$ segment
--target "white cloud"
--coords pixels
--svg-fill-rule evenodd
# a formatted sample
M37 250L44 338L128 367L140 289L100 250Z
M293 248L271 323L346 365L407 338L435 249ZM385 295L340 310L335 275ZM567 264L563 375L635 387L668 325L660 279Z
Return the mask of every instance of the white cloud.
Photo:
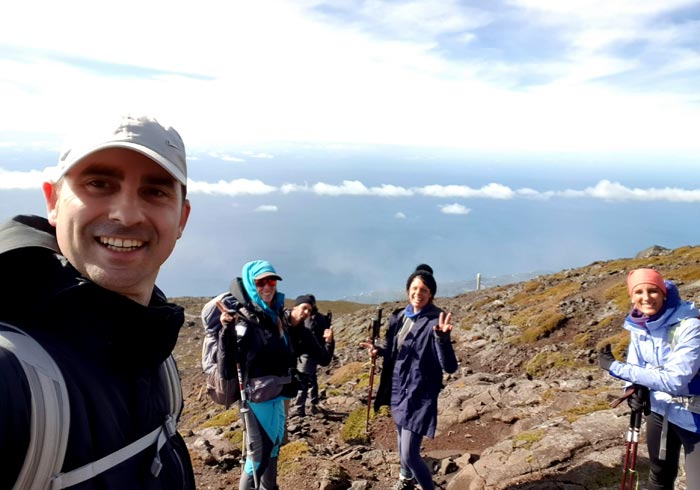
M609 201L658 201L681 202L700 202L700 189L689 190L669 187L661 188L629 188L619 183L606 180L602 180L592 187L588 187L582 190L567 190L555 192L553 195L570 198L591 198Z
M250 158L261 159L273 159L274 157L275 156L269 153L259 152L244 151L243 153Z
M340 185L333 185L320 182L311 186L314 192L319 195L335 196L346 195L365 196L370 194L370 190L362 183L358 181L350 181L346 180Z
M491 183L478 189L474 189L468 186L458 185L429 185L418 189L418 193L428 196L438 197L483 198L506 199L511 199L516 195L509 187L495 183Z
M308 184L301 184L285 183L279 188L283 194L287 194L295 192L307 192L310 190Z
M245 159L231 155L217 152L208 152L209 156L219 159L223 161L232 162L245 162Z
M407 188L389 184L373 187L369 187L357 180L347 180L338 185L319 182L312 185L305 184L286 183L278 187L266 184L260 180L249 179L221 180L214 182L195 181L190 179L188 183L188 194L207 194L233 196L283 194L298 192L311 192L317 195L330 197L347 196L389 198L412 198L418 196L441 198L482 199L511 200L518 199L538 199L542 200L563 199L594 199L608 201L641 201L700 202L700 189L686 189L674 187L653 188L630 188L621 183L602 180L595 185L580 189L538 190L530 188L521 188L514 191L507 186L495 182L477 189L464 185L428 185L417 188ZM44 181L50 180L56 171L56 167L48 167L42 170L12 171L0 168L0 190L21 189L39 189ZM449 206L443 206L443 212L452 212L461 208L453 208ZM407 217L400 212L394 216L401 219Z
M345 180L341 185L334 185L320 182L312 186L310 190L319 195L339 196L344 195L367 196L392 197L409 197L414 195L414 191L401 186L397 186L389 184L385 184L369 188L359 181L349 181ZM302 191L308 189L308 187L293 187L287 183L285 189Z
M370 191L372 195L383 197L409 197L415 193L409 189L404 188L404 187L386 184L381 185L383 186L376 187L372 187Z
M5 10L0 42L5 47L0 62L3 114L0 130L57 133L72 119L103 112L145 111L169 118L191 148L228 148L252 142L302 141L339 146L366 143L461 147L470 150L514 153L653 151L697 154L700 144L692 129L700 124L697 83L696 0L614 1L507 0L503 2L434 1L338 3L324 10L325 2L232 2L213 0L191 3L125 0L105 24L101 7L85 0L54 2L27 0ZM509 47L497 29L529 29L547 36L547 45ZM661 86L637 87L638 77L624 75L656 73ZM120 34L124 24L134 32L149 32L153 42ZM619 51L620 45L642 45L634 55ZM674 83L663 80L667 74L684 78ZM272 158L263 150L247 158ZM187 32L189 36L172 36L173 32ZM168 22L158 21L168 11Z
M406 219L406 215L402 212L398 212L393 216L397 219Z
M446 214L465 215L470 213L471 209L467 208L461 204L457 203L445 205L440 205L439 207L442 213Z
M42 170L20 171L12 171L4 169L0 167L0 190L6 190L15 189L19 190L26 189L40 189L43 182L51 180L56 171L56 167L49 167Z
M261 195L270 194L276 191L276 187L268 185L259 180L241 179L237 179L229 181L220 180L215 183L211 183L199 181L188 180L188 193L195 193L214 194L234 196L243 195Z
M256 212L277 212L279 208L275 205L261 205L256 208L255 209Z

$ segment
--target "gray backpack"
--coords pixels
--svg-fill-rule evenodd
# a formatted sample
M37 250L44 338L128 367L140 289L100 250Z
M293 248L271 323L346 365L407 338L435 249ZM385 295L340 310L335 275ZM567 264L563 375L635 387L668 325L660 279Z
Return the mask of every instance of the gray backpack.
M59 368L45 349L29 335L16 327L0 322L0 347L9 350L18 358L28 381L31 394L31 417L29 445L23 466L12 490L58 490L76 485L96 476L152 446L157 445L156 455L151 466L151 472L157 477L162 466L159 456L160 450L167 440L176 433L176 425L183 403L180 379L174 359L171 355L160 367L160 377L165 384L168 395L169 412L163 424L134 442L98 460L66 473L61 473L66 450L70 423L70 410L67 388Z
M242 398L238 379L224 379L219 372L218 355L220 348L219 342L222 329L220 318L221 314L216 303L232 296L228 292L217 295L205 304L201 313L201 318L205 332L202 348L202 368L206 376L206 387L207 393L211 400L218 404L223 405L227 408Z

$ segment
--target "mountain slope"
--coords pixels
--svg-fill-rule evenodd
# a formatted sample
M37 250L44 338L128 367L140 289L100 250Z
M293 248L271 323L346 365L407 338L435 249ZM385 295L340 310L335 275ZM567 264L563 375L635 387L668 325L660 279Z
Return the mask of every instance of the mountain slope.
M440 400L439 430L434 440L424 440L424 454L438 470L434 480L450 489L511 488L571 488L594 489L618 487L628 414L625 404L611 410L608 403L620 395L622 384L597 367L597 349L610 342L618 359L623 356L628 340L621 326L629 305L625 282L627 271L639 267L653 267L678 284L683 299L694 299L700 290L700 247L685 247L670 251L657 248L639 258L599 262L514 284L484 289L435 301L441 308L452 312L456 327L452 337L460 364L458 372L445 378ZM368 335L368 327L377 307L360 305L352 313L334 314L334 328L337 339L336 360L319 376L324 389L324 416L289 420L290 444L284 447L280 462L280 487L297 489L338 488L389 488L398 475L394 428L390 418L379 414L372 421L369 441L348 436L351 423L360 415L363 435L365 406L368 388L368 355L356 344ZM199 363L202 329L197 315L206 298L177 298L187 309L189 323L182 331L176 351L187 402L181 423L197 470L198 488L228 488L237 481L240 431L235 410L227 412L207 400L201 389L203 382ZM644 448L640 445L639 468L643 479L647 461ZM383 303L384 317L404 303Z

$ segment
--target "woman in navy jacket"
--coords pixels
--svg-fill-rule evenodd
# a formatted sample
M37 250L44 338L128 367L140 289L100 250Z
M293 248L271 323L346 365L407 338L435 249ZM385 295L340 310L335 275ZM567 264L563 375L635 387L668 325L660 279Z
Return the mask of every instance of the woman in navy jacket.
M421 265L408 278L406 287L409 303L406 307L393 312L387 328L386 345L382 347L364 343L360 345L371 349L371 355L379 355L384 358L380 384L375 402L375 409L390 402L392 417L397 426L399 451L401 465L400 478L394 489L403 490L413 489L416 481L423 490L434 490L431 473L419 454L423 436L434 437L437 421L437 399L442 386L442 372L453 373L457 368L457 360L450 340L451 324L451 314L444 312L433 304L437 284L428 265Z

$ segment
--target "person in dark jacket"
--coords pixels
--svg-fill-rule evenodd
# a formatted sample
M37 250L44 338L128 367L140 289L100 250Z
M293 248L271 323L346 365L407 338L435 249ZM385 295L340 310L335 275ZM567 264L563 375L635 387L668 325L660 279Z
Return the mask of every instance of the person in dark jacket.
M382 405L390 404L392 417L397 427L401 470L395 489L405 490L414 489L416 481L423 490L434 490L431 472L419 454L423 436L434 437L437 421L437 408L438 396L441 389L443 372L452 373L457 369L457 360L450 340L451 324L451 313L446 313L432 303L438 287L430 269L423 264L408 277L406 287L409 303L406 307L392 312L386 331L386 341L384 346L374 346L370 341L359 344L369 349L371 355L383 356L383 364L379 387L375 401L375 411Z
M57 178L43 184L49 220L36 216L18 216L0 227L0 267L5 285L0 313L0 322L19 328L36 340L53 358L66 382L70 409L70 422L66 450L61 472L69 474L123 448L163 425L169 414L168 390L158 370L172 352L185 317L183 308L168 302L155 283L159 269L172 251L187 222L190 206L185 195L187 181L184 145L177 132L149 117L125 117L117 121L103 137L72 147L60 157ZM195 483L189 453L181 436L174 431L159 450L155 443L123 462L70 487L75 490L162 489L194 489ZM26 463L32 419L32 399L29 384L16 356L0 347L0 489L13 488ZM151 470L155 455L162 465L160 472ZM27 488L38 474L31 474L20 488Z
M305 416L306 395L315 388L315 397L311 399L312 413L320 413L318 406L318 388L316 372L318 365L327 366L333 358L335 343L332 329L326 328L318 335L313 329L309 327L307 321L312 320L313 310L317 313L314 295L307 294L296 297L294 309L288 310L288 321L297 359L297 369L299 373L301 383L291 411L292 416Z
M223 297L222 302L231 310L236 312L235 316L225 312L221 314L221 321L225 326L234 321L236 337L235 346L225 353L229 363L239 365L248 397L249 416L244 418L247 441L246 461L241 473L240 490L256 488L263 490L275 490L277 486L277 463L279 452L285 436L286 420L285 401L291 399L296 393L298 384L292 375L296 362L293 346L284 318L284 294L277 290L277 282L283 280L268 261L256 260L243 265L241 277L232 283L231 296ZM229 367L226 371L233 371L236 367Z
M700 447L700 328L699 311L692 302L681 300L677 287L673 282L664 280L660 273L652 269L642 268L630 271L627 282L632 308L622 326L630 332L630 342L625 362L615 360L609 348L600 352L599 365L613 376L624 381L635 389L627 402L633 410L647 413L646 435L650 464L649 480L646 488L653 490L672 490L679 471L681 447L684 451L687 489L700 489L700 452L694 449Z

